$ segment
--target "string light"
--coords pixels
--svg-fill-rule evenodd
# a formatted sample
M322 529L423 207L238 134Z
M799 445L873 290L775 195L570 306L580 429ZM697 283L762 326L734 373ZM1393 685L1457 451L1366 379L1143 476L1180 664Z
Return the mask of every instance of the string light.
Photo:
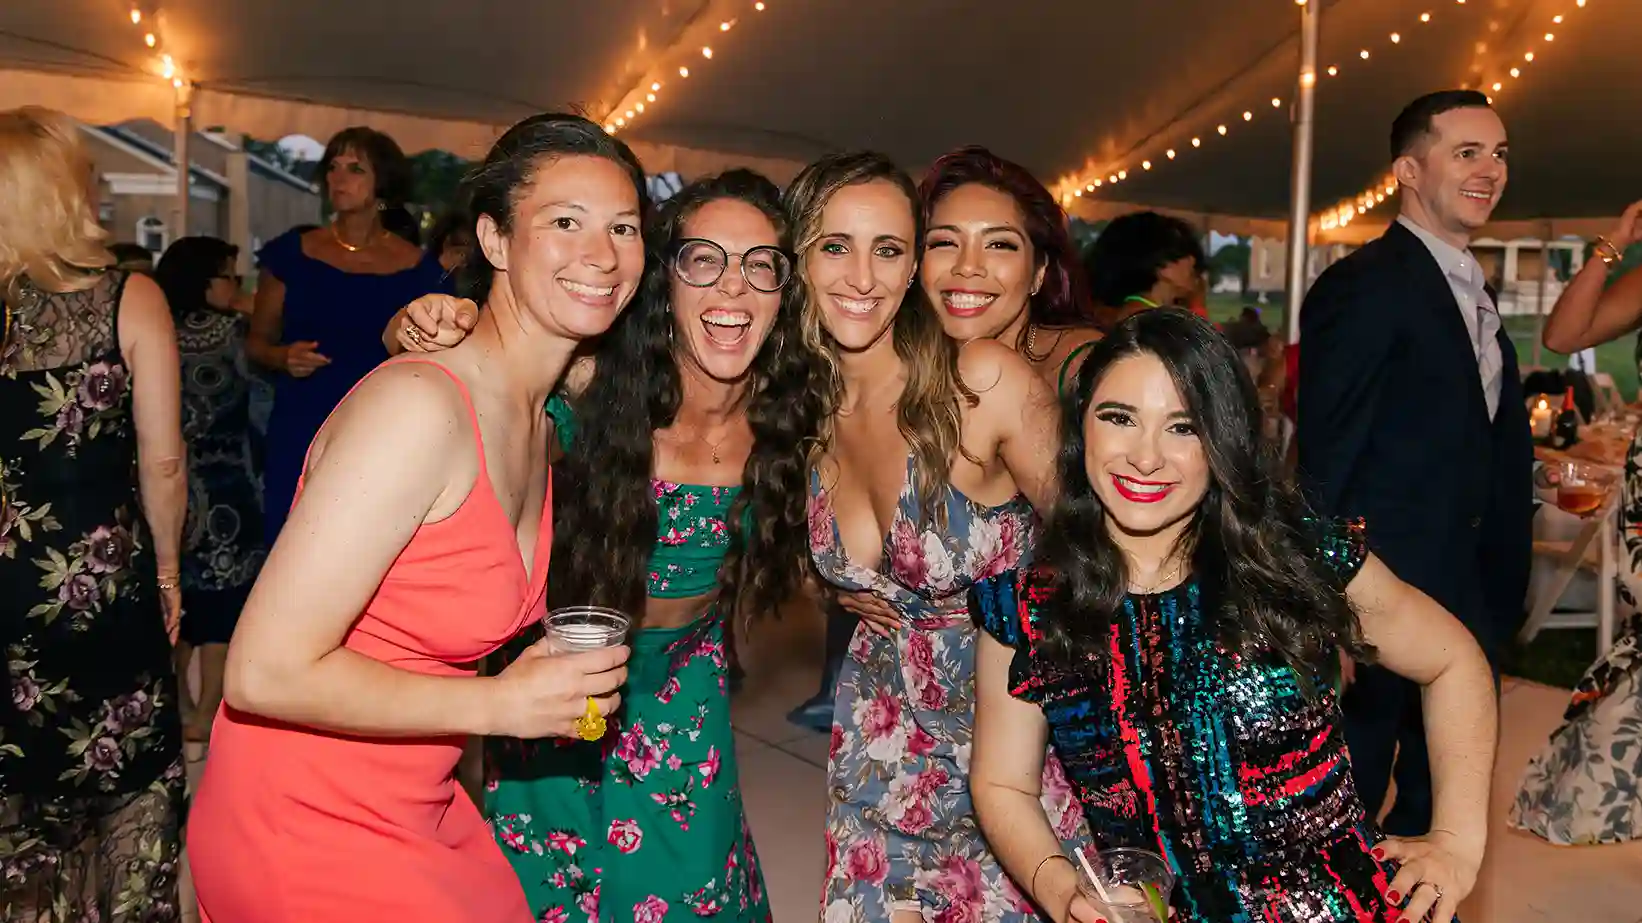
M658 80L652 80L647 90L641 87L631 91L611 109L611 114L607 115L604 127L607 132L613 133L630 125L658 103L663 84ZM731 32L738 24L739 20L733 16L719 22L716 32L720 34ZM712 45L702 44L699 48L700 58L709 61L714 60L716 52ZM679 64L676 71L679 79L687 79L692 75L689 65ZM768 8L768 3L760 1L750 4L755 12L765 12ZM613 116L619 111L621 116Z
M1393 174L1388 173L1363 192L1323 211L1314 217L1320 229L1326 231L1342 228L1394 197L1398 190L1398 185ZM1493 94L1498 94L1507 86L1504 80L1497 79L1492 81L1477 80L1478 87L1486 83ZM1522 66L1513 65L1505 72L1513 79L1521 78ZM1522 62L1533 63L1537 52L1531 48L1522 54ZM1566 18L1560 13L1552 17L1553 24L1562 24ZM1584 9L1588 0L1575 0L1575 8ZM1554 41L1554 33L1548 32L1543 35L1546 42ZM1482 73L1483 67L1473 67L1473 73ZM1479 52L1486 52L1486 45L1479 45ZM1491 105L1495 100L1492 94L1488 98ZM1456 0L1462 5L1465 0Z
M1126 174L1121 170L1114 170L1115 163L1091 164L1082 171L1064 177L1056 187L1063 204L1070 204L1073 199L1092 193L1098 188L1121 182ZM1387 47L1405 45L1411 30L1433 22L1434 14L1430 9L1419 13L1407 29L1385 32ZM1160 167L1160 160L1155 152L1149 154L1141 150L1134 150L1123 156L1123 160L1133 165L1139 157L1142 169L1151 170L1143 165L1148 162ZM1301 84L1308 88L1316 86L1318 75L1315 71L1301 74ZM1251 106L1240 110L1243 123L1253 123L1258 109ZM1337 77L1343 72L1339 63L1331 63L1322 70L1329 78ZM1215 124L1214 132L1221 137L1229 137L1230 126L1222 122ZM1365 61L1371 59L1375 50L1372 46L1359 48L1358 58ZM1176 161L1181 153L1176 147L1170 147L1163 154L1163 160ZM1284 98L1272 96L1270 103L1273 110L1284 110ZM1190 138L1191 149L1203 148L1203 135L1195 135ZM1305 6L1308 0L1296 0L1296 5Z
M173 58L164 48L161 35L162 17L158 12L154 3L133 4L129 7L127 18L132 26L140 29L141 40L145 49L153 53L151 72L170 82L175 89L182 89L188 82ZM149 12L144 12L144 5L149 6Z

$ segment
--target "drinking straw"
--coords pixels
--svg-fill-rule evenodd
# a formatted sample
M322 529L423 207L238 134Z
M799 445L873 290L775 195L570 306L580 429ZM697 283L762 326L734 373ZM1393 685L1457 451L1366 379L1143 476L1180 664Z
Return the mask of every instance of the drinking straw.
M1084 853L1083 849L1079 846L1074 848L1075 855L1095 889L1102 902L1110 905L1112 902L1102 883L1101 879L1095 872L1090 862Z

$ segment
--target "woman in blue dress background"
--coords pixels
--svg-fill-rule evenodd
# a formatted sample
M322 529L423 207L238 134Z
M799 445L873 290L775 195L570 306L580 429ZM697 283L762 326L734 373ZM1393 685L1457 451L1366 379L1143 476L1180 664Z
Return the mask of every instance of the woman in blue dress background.
M333 217L325 226L301 232L294 230L272 240L258 254L260 273L246 351L254 362L277 373L274 404L268 425L264 473L266 538L270 547L286 519L309 443L334 407L364 375L388 357L379 336L398 309L426 293L449 290L447 274L437 257L385 228L384 216L401 211L413 185L411 164L391 137L363 126L345 129L329 141L318 170Z
M1208 322L1181 311L1143 311L1093 348L1062 408L1061 495L1045 528L1036 567L1022 574L1020 595L993 585L971 597L984 626L977 663L977 711L970 783L980 823L1005 870L1055 919L1093 923L1098 910L1075 892L1079 876L1037 801L1045 742L1051 739L1100 847L1135 846L1161 854L1178 876L1172 906L1182 923L1389 923L1398 919L1446 922L1474 885L1482 855L1497 724L1490 671L1476 643L1450 614L1396 577L1368 551L1362 526L1313 520L1260 430L1259 394L1234 349ZM1425 837L1381 839L1353 786L1336 693L1341 648L1423 684L1436 802L1432 829Z

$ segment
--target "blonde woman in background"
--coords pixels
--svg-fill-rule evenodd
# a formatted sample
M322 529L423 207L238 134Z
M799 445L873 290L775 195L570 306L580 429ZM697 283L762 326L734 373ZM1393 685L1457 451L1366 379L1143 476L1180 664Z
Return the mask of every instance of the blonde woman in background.
M177 879L184 784L179 714L170 645L180 625L179 551L186 501L177 350L170 312L159 287L148 277L115 270L89 194L90 167L72 121L53 111L30 108L0 113L0 294L4 302L4 345L0 349L0 631L10 694L0 709L0 919L33 923L177 920Z

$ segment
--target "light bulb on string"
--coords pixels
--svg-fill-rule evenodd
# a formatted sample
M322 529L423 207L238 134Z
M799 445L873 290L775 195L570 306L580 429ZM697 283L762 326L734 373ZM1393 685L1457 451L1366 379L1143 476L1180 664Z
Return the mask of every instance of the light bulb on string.
M156 47L157 43L156 36L151 32L145 34L144 39L145 44L150 48Z
M130 19L133 25L141 24L142 16L140 9L134 7L130 12Z

